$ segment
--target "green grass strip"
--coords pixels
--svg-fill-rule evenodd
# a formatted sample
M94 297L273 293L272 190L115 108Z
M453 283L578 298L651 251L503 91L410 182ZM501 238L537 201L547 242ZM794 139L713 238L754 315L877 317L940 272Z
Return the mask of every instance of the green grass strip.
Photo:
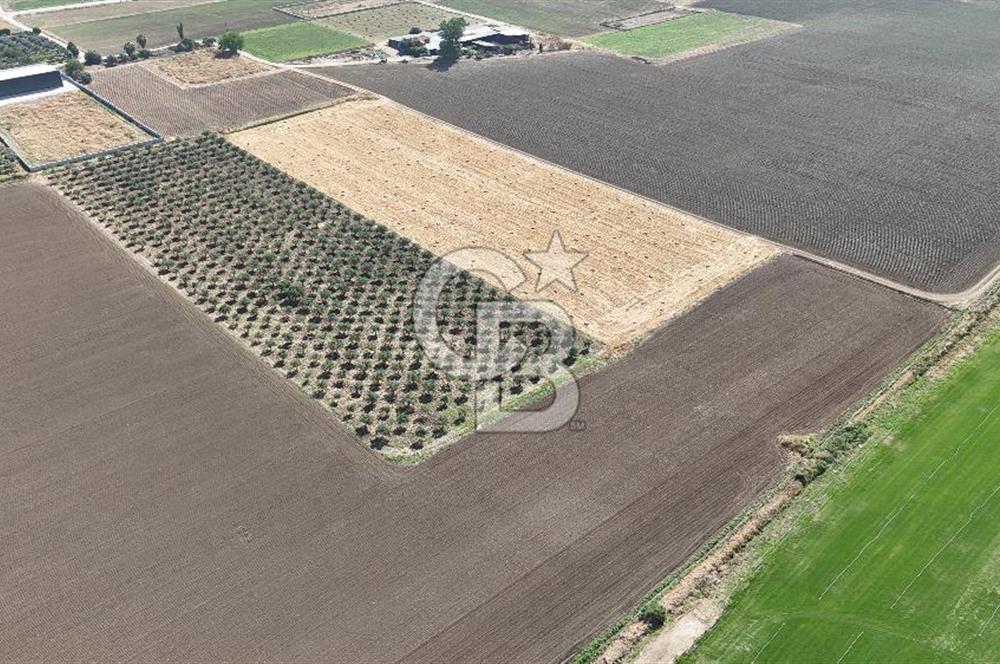
M704 46L735 41L734 37L757 26L760 20L719 12L706 12L625 31L614 31L586 37L584 41L596 46L613 50L626 55L650 58L658 58L676 54Z
M724 617L684 661L693 662L802 661L859 662L882 661L935 662L955 661L992 662L1000 648L1000 384L1000 334L993 332L979 351L937 384L922 380L907 390L898 405L876 414L871 423L872 438L853 460L828 472L801 496L798 504L821 506L800 511L793 533L764 547L762 566L736 594Z

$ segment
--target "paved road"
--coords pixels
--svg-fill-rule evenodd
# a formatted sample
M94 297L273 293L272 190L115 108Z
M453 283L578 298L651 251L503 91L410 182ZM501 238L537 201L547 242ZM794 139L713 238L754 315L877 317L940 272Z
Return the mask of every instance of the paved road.
M580 416L587 430L538 436L480 435L411 470L389 467L362 448L330 418L107 240L49 190L24 182L0 189L0 276L0 537L0 661L72 659L390 662L530 662L562 659L639 598L656 580L691 554L773 477L783 461L773 441L782 432L811 430L827 423L933 332L945 310L800 259L784 257L760 269L662 330L628 358L583 381Z

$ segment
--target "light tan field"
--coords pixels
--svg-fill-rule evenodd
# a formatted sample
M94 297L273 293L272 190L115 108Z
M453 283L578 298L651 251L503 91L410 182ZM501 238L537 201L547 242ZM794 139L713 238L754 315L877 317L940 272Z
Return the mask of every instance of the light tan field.
M579 329L612 348L626 346L777 253L771 244L735 233L530 158L439 123L383 99L350 102L229 136L234 143L440 255L470 245L499 249L518 261L528 278L513 294L528 299L549 299L566 309ZM557 282L535 294L539 269L524 257L524 253L544 251L557 230L567 249L588 254L575 270L576 292Z
M31 162L39 164L66 159L144 140L150 137L81 92L74 91L32 101L0 107L0 132L11 139L19 151Z
M272 68L255 60L240 55L229 57L216 57L216 49L204 49L154 61L150 66L176 82L186 85L201 85L221 82L227 80L239 78L273 70Z
M0 29L9 29L13 33L20 32L20 29L16 26L0 18Z

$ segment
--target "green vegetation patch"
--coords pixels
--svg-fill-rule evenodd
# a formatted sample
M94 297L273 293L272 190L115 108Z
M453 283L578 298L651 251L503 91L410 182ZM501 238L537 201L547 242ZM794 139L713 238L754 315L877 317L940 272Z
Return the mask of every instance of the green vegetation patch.
M285 62L304 59L310 57L331 54L365 46L369 42L360 36L337 31L320 24L308 22L299 22L245 33L245 50L259 57L276 62Z
M433 254L248 154L219 137L207 135L193 141L178 141L129 151L51 172L51 181L133 251L147 258L157 271L256 352L266 362L331 411L365 443L375 449L422 449L429 443L471 432L473 424L474 385L427 355L413 308L419 284L436 260ZM529 349L510 373L497 379L499 388L515 399L545 389L536 361L553 343L567 352L562 364L572 366L594 361L590 342L538 315L539 319L499 325L504 339ZM470 273L460 272L443 283L442 295L431 310L446 345L461 357L475 357L479 304L513 300Z
M417 3L409 2L340 14L324 19L321 23L337 30L364 36L374 41L381 41L391 37L407 34L413 28L419 28L423 30L436 30L441 22L459 16L457 13Z
M24 171L21 167L20 163L12 151L4 144L0 142L0 183L6 182L24 175Z
M630 30L609 32L586 37L584 41L596 46L613 50L625 55L649 58L661 58L709 46L730 44L763 38L789 28L789 24L770 20L718 12L704 12Z
M797 504L821 506L799 515L792 533L766 546L759 571L738 591L723 618L687 658L687 662L808 661L870 662L875 661L993 661L1000 650L1000 453L1000 333L994 331L980 350L937 384L922 379L906 392L899 405L876 415L869 428L872 438L851 463L830 471L808 489Z
M41 63L60 64L66 61L70 56L68 51L54 42L41 36L28 32L21 32L8 35L0 35L0 70Z

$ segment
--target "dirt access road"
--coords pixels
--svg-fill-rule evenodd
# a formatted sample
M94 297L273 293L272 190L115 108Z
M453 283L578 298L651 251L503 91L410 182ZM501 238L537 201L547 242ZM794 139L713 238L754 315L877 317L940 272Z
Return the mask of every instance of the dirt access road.
M568 654L632 603L664 572L679 564L759 490L782 463L773 441L780 432L810 430L830 420L933 331L945 311L799 259L781 257L720 291L652 337L640 350L581 383L583 430L533 436L481 435L406 471L384 464L165 285L147 273L49 190L28 181L3 187L0 311L0 488L0 537L5 565L0 566L0 661L42 660L436 662L549 662Z

